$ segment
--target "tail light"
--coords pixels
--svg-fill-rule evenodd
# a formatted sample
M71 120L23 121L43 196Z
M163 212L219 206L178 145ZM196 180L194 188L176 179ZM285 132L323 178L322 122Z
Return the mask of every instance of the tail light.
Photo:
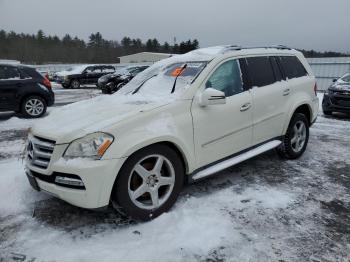
M51 87L51 83L47 77L45 76L43 79L43 80L42 84L49 89L53 88Z
M317 89L318 91L317 83L315 83L314 88L314 92L316 97L317 95Z

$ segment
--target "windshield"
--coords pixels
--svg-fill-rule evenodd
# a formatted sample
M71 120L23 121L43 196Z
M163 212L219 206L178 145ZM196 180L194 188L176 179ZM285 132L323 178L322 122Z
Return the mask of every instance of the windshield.
M350 81L350 73L345 74L343 77L342 76L340 80L344 82L349 83Z
M140 73L134 78L117 93L121 94L129 94L133 92L139 88L136 94L144 94L148 96L156 96L171 95L171 91L176 77L181 71L181 69L186 63L187 66L178 77L176 86L175 93L179 93L182 92L192 83L205 67L207 65L207 61L189 61L185 62L176 62L165 64L160 62L153 65Z

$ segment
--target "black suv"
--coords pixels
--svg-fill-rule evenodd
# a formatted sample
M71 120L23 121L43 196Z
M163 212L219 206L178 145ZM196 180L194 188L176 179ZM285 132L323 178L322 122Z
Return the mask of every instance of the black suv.
M337 112L350 113L350 73L347 73L339 79L334 79L333 82L334 82L328 89L324 95L323 99L322 104L323 111L325 115L331 115L333 111L334 112Z
M54 94L52 90L50 81L45 77L44 77L33 68L21 65L16 65L0 64L0 111L11 111L20 112L25 117L29 117L36 118L41 116L46 113L47 106L50 106L54 104Z
M117 91L123 86L126 84L139 73L143 71L150 66L129 66L129 67L118 70L114 73L105 75L98 79L98 87L101 88L103 94L111 94Z
M93 84L97 85L98 80L101 76L115 72L115 67L110 65L81 65L74 67L64 71L56 73L55 79L57 83L59 83L65 88L78 88L82 85L87 84Z

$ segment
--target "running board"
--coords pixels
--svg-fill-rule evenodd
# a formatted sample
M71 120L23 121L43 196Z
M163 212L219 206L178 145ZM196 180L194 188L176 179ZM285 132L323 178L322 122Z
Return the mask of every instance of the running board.
M281 144L281 141L277 140L273 140L246 152L228 159L209 167L196 173L192 176L192 180L198 180L213 174L244 161L260 154L275 148Z

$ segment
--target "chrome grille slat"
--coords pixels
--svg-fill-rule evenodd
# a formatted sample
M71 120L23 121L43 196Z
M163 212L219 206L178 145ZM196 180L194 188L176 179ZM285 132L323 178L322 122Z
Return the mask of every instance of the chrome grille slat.
M50 162L52 154L54 149L55 143L54 141L50 142L49 140L31 136L29 138L27 150L27 156L31 164L36 167L46 169L48 166Z

